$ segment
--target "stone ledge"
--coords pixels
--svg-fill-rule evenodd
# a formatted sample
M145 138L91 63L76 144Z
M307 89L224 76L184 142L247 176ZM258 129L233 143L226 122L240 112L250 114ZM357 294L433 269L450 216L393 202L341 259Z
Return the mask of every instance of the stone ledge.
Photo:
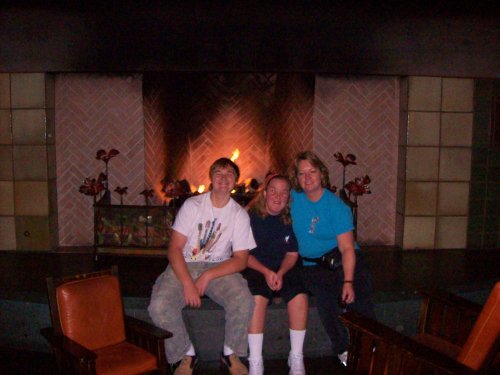
M49 352L50 348L40 334L40 329L51 325L48 303L44 303L16 300L0 299L0 341L3 346L16 349L45 352ZM223 309L212 301L204 298L200 309L189 308L184 311L184 316L187 326L199 355L202 360L217 360L223 343L224 314ZM375 302L375 309L378 321L404 334L411 335L415 333L420 303L418 296L414 298L390 302ZM289 349L288 319L285 303L271 304L266 317L267 321L263 352L268 359L281 359L287 357ZM330 343L320 322L313 298L309 313L308 328L304 348L305 357L315 358L331 355ZM151 322L147 309L149 298L135 297L124 297L124 306L127 314L136 318ZM477 303L483 304L489 293L490 289L483 289L458 294Z

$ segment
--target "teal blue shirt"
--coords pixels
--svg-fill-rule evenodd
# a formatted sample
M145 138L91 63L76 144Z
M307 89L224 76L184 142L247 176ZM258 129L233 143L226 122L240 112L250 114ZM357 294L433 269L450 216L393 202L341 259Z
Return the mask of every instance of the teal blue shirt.
M303 192L292 191L291 213L293 221L293 229L298 241L300 256L311 258L316 258L320 257L338 245L337 236L350 231L354 229L351 209L337 196L328 189L324 189L322 197L316 202L310 201Z

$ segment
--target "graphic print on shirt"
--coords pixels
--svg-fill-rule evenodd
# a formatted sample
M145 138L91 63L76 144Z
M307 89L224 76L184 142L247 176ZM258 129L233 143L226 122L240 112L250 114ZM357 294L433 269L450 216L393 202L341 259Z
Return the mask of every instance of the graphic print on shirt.
M308 232L309 234L313 234L315 233L315 229L316 225L320 220L320 218L319 216L315 216L311 218L311 222L310 223Z
M212 220L207 220L204 226L202 223L198 223L197 228L197 239L196 246L192 249L190 257L193 260L210 260L211 253L215 245L220 238L222 233L220 221L216 227L217 217Z

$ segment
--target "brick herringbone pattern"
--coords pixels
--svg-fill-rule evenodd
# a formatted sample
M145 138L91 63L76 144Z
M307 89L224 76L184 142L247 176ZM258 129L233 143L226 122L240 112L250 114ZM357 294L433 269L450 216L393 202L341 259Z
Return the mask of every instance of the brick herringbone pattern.
M209 185L208 174L209 167L214 160L220 157L230 157L236 148L240 151L240 155L236 162L240 168L241 176L240 181L252 177L262 181L270 165L267 122L266 111L273 94L274 84L273 75L243 74L230 75L231 80L225 75L214 75L209 76L208 90L204 99L199 101L196 114L193 114L202 125L202 131L198 137L189 137L186 152L186 158L182 166L178 165L179 176L186 179L196 186L200 184ZM205 112L210 116L204 117Z
M204 184L208 186L209 182L208 173L209 167L214 160L220 157L230 157L237 147L241 153L237 161L241 172L241 181L250 176L262 181L270 165L269 107L273 103L276 74L209 74L202 83L196 82L203 90L196 91L196 99L189 108L190 112L175 116L170 112L180 108L165 108L165 101L159 100L164 90L175 90L175 87L152 87L144 101L145 108L146 154L146 181L151 185L166 176L170 179L186 179L194 187ZM168 122L171 117L182 118L182 123ZM163 145L168 143L171 149Z
M357 157L358 165L348 167L346 173L346 182L355 177L367 174L372 178L371 186L372 194L359 197L358 242L374 245L394 245L396 200L398 133L399 89L397 78L329 78L317 77L316 82L314 113L314 149L330 169L332 184L339 187L342 183L342 168L332 155L336 152L352 153Z
M88 245L93 243L93 223L92 198L79 193L78 188L85 177L96 177L104 168L104 163L95 159L95 154L98 149L108 150L114 148L120 151L120 155L110 161L109 166L110 179L109 183L111 191L117 186L129 186L128 193L124 201L129 204L139 204L143 202L138 194L144 187L144 138L141 77L108 77L104 76L63 74L56 77L56 131L58 208L59 212L59 245L66 246ZM113 202L117 203L118 199L113 192Z
M155 195L151 202L155 204L160 204L162 196L161 189L162 186L161 181L165 176L167 167L165 136L165 129L167 125L164 111L161 107L162 88L157 87L144 97L144 139L145 147L144 151L145 171L145 185L148 189L153 188L155 191Z
M313 131L313 101L314 93L312 84L307 85L304 81L301 75L281 75L280 83L276 90L277 101L276 115L272 122L272 152L274 165L272 166L277 170L283 173L287 172L296 154L302 150L312 149Z

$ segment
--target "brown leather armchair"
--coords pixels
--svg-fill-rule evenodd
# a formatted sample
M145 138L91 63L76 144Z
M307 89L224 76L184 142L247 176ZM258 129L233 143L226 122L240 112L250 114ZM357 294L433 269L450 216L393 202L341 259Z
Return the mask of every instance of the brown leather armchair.
M49 341L55 355L58 369L61 373L82 374L116 375L137 374L156 372L166 374L168 369L164 348L164 340L172 336L172 334L147 323L124 315L119 279L116 265L111 269L90 273L61 278L47 278L48 299L53 327L41 329L41 333Z
M497 282L486 303L483 307L457 296L448 293L436 291L422 291L423 301L421 308L417 335L412 338L403 335L377 322L354 312L349 312L339 317L349 329L351 339L347 364L348 369L356 374L460 374L499 373L500 359L498 353L500 345L500 282Z

